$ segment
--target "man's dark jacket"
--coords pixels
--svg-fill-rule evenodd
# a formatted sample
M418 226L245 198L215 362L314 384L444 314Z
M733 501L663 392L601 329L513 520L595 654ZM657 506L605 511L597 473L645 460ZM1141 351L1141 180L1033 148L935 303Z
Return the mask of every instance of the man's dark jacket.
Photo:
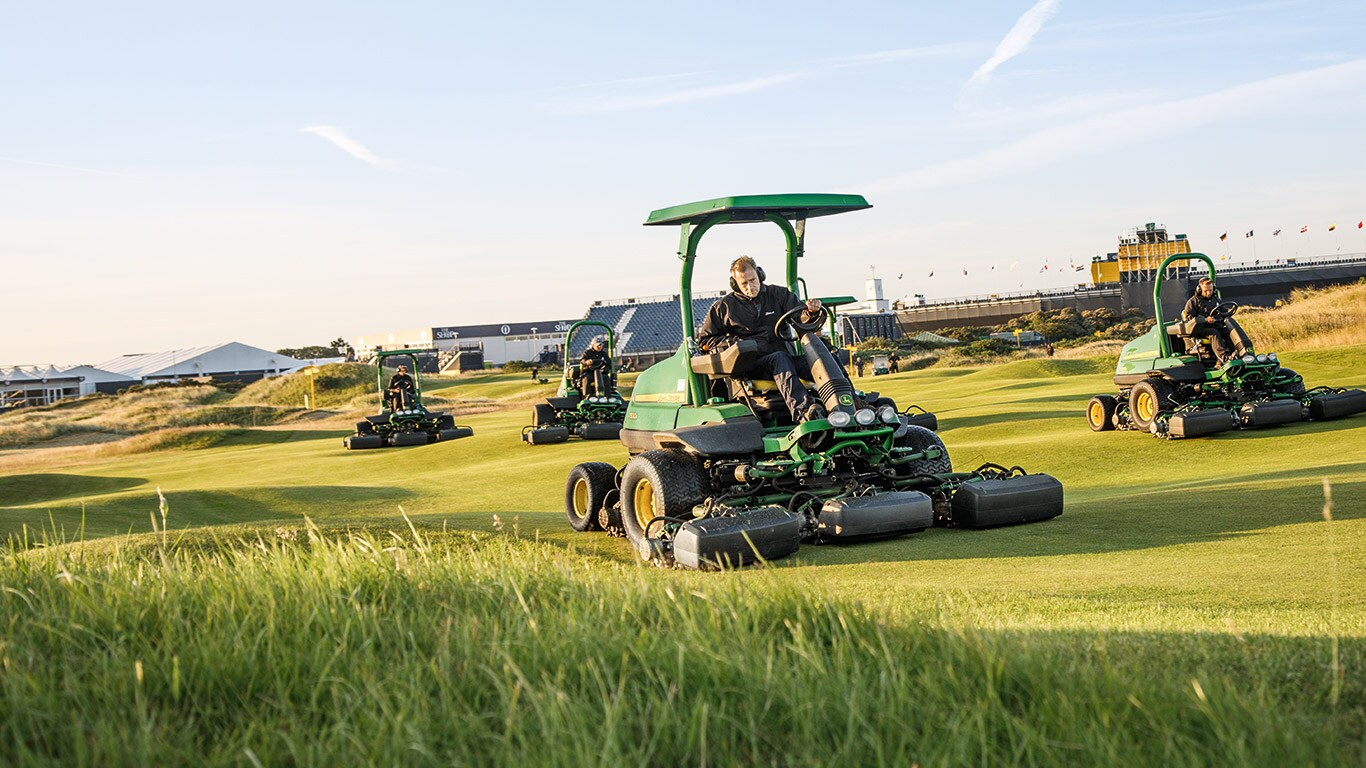
M753 340L758 342L760 356L782 349L784 344L776 337L775 323L787 311L803 305L802 301L787 288L776 285L762 285L759 295L752 299L734 291L717 300L709 310L698 336L698 343L705 349L720 349L740 340Z
M1215 294L1207 298L1201 295L1198 289L1191 297L1183 309L1183 320L1198 319L1203 322L1221 302L1220 298Z
M583 353L581 359L581 367L595 369L607 370L610 368L608 355L605 348L596 350L589 346Z
M412 377L405 373L396 373L391 378L388 385L388 389L392 390L399 389L410 392L414 391L415 387Z

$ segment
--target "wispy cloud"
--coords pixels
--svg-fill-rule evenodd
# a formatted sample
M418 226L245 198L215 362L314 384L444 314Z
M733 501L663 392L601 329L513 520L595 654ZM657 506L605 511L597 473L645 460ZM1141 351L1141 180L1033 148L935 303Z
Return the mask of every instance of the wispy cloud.
M1023 14L998 45L993 55L975 71L964 88L985 82L1000 65L1024 52L1045 23L1057 13L1061 5L1060 0L1041 0Z
M318 125L301 128L300 132L315 135L328 141L346 153L372 166L385 170L393 170L393 163L377 156L366 147L346 134L344 130L335 126Z
M956 57L978 54L981 49L979 45L963 43L947 43L927 46L886 50L832 57L794 65L786 71L736 80L710 83L700 82L708 73L698 72L629 78L571 86L563 91L596 91L600 93L554 105L571 112L604 112L654 108L690 102L755 93L775 88L841 68L882 65L903 61Z
M71 171L136 180L142 180L141 177L128 174L100 169L16 158L0 156L0 161Z
M577 102L570 107L571 112L603 112L650 108L714 98L753 93L774 88L807 77L810 73L805 70L757 77L738 81L691 87L664 93L622 93L607 94Z
M1219 91L1157 105L1147 104L1068 122L966 158L930 165L900 176L875 182L850 186L871 192L939 188L1009 175L1043 167L1062 160L1183 133L1212 124L1240 120L1262 114L1283 114L1299 106L1317 104L1322 97L1342 93L1357 95L1366 87L1366 59L1358 59L1341 64L1297 72L1233 86Z

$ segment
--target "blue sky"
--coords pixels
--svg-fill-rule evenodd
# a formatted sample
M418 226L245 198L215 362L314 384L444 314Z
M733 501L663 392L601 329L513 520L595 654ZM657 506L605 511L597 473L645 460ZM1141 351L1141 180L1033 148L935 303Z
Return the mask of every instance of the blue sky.
M0 339L0 364L93 361L119 354L235 340L274 348L397 328L579 316L591 300L676 291L675 232L639 226L652 208L730 194L811 191L865 193L874 209L812 222L804 273L817 294L858 293L874 264L891 295L948 296L1069 284L1084 277L1064 267L1114 249L1117 234L1149 220L1189 234L1197 249L1239 260L1273 257L1366 250L1357 221L1365 216L1366 8L1361 2L1097 3L1042 2L573 4L359 3L11 3L0 26L0 258L10 326ZM725 262L741 252L777 264L777 230L733 226L708 235L695 288L722 288Z

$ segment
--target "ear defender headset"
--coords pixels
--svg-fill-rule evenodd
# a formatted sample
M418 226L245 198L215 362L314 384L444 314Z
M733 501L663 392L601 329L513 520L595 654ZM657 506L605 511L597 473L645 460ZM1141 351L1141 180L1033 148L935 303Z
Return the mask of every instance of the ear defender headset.
M740 292L740 287L733 274L737 265L746 257L741 257L733 261L729 270L729 285L732 291L738 293ZM767 281L764 269L755 263L754 267L761 284Z

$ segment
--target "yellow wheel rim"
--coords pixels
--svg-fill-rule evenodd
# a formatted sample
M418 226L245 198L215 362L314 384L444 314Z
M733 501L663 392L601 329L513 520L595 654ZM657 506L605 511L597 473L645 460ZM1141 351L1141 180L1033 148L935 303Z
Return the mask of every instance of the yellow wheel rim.
M656 516L655 509L653 484L648 480L641 479L636 485L633 492L635 516L641 530L646 531L648 525Z
M1156 405L1154 399L1150 393L1146 392L1140 392L1136 398L1135 407L1137 414L1142 421L1147 422L1151 421L1156 414Z
M1104 410L1100 402L1092 402L1088 409L1088 417L1091 424L1096 425L1102 424L1104 416Z
M573 507L575 516L579 518L586 517L589 512L588 505L589 489L587 480L583 478L579 478L576 482L573 489L572 498Z

